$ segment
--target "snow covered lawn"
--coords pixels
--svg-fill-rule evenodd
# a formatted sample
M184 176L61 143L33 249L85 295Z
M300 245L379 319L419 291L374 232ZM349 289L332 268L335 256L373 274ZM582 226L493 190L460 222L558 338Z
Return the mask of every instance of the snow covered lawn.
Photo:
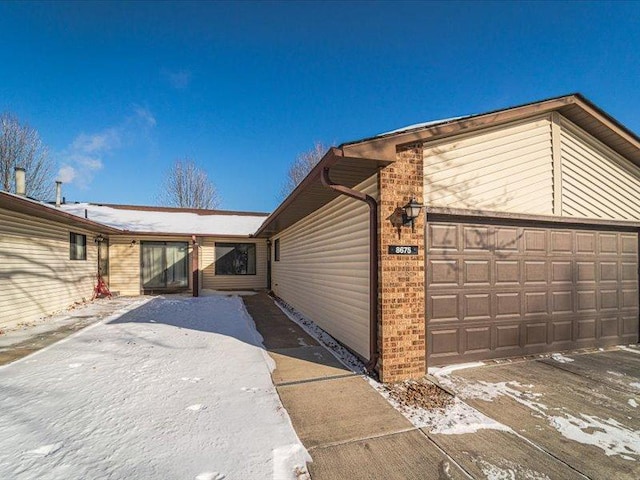
M170 296L132 302L127 311L111 317L28 357L0 368L0 479L83 479L87 478L132 479L256 479L304 477L308 455L300 443L280 402L270 377L272 363L261 344L261 339L240 298L213 295L197 298Z

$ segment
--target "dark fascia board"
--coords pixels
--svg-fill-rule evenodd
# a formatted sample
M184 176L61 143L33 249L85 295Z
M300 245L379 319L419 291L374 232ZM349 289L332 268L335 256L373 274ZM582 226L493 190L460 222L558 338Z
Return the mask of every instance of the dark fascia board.
M322 158L302 181L263 223L253 236L256 237L271 237L275 232L271 228L280 216L289 209L296 207L296 202L305 191L312 185L316 183L321 185L320 175L323 169L332 167L338 164L342 161L351 160L355 160L371 166L371 174L374 174L376 170L395 161L391 161L358 157L346 156L341 148L331 147ZM319 202L316 209L324 205ZM278 231L282 231L281 227ZM362 178L363 181L367 178Z
M632 145L640 152L640 138L633 132L598 107L579 93L575 93L545 100L448 121L432 125L365 139L340 145L345 155L390 160L395 159L397 149L402 146L444 138L458 134L507 123L536 115L558 111L562 114L562 109L574 105L593 117L626 142Z
M636 154L621 153L640 166L640 137L579 93L573 93L544 100L447 121L423 127L419 127L345 143L336 148L331 148L311 172L265 221L254 236L269 236L274 233L269 229L283 212L294 205L298 197L311 185L319 181L319 176L322 169L330 167L338 162L340 158L367 160L378 164L378 168L394 162L398 149L413 144L422 143L511 122L555 111L561 112L575 106L603 125Z
M241 239L251 239L255 236L251 234L247 235L217 234L209 234L187 233L170 233L141 231L121 230L123 231L118 231L117 236L136 237L160 237L164 238L169 237L178 238L183 238L187 237L190 238L194 236L200 238L211 238L234 239L234 238Z
M0 192L0 208L5 208L9 210L65 224L74 227L86 229L96 233L109 234L114 236L143 237L164 237L181 238L194 236L207 238L242 239L248 239L254 237L250 235L208 234L150 232L125 230L113 227L68 213L51 206L45 205L38 201L1 191ZM268 214L253 214L246 212L234 212L230 215L239 214L254 215L259 216Z
M567 228L572 227L578 228L582 227L611 228L625 229L631 231L637 231L640 227L640 222L636 221L624 220L597 219L593 218L571 217L566 216L562 217L549 215L529 214L452 208L444 207L425 207L427 221L436 221L453 218L464 219L481 223L496 220L508 221L512 223L519 222L562 225Z
M0 191L0 207L10 210L36 217L58 222L99 233L107 233L118 234L123 232L119 229L112 227L59 210L54 207L50 207L37 201L22 197L6 192Z

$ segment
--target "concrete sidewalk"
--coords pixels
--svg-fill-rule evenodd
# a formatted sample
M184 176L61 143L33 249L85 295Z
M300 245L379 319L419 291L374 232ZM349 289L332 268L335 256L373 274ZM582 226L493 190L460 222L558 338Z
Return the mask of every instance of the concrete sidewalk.
M328 351L288 318L265 293L242 297L264 340L265 346L277 365L272 377L283 404L287 410L299 437L313 458L309 470L314 480L357 479L461 479L469 477L423 432L415 428L361 377L348 370Z
M543 478L582 479L586 478L570 466L513 431L482 429L468 433L451 435L435 433L424 428L416 428L384 399L364 378L350 371L282 312L267 294L242 297L264 340L265 347L277 364L272 379L299 437L314 460L308 467L314 480L361 479L426 479Z
M135 301L139 301L139 298L125 297L115 297L111 299L98 299L44 318L4 331L0 333L0 365L8 364L33 353L61 340L70 335L92 324L100 321Z

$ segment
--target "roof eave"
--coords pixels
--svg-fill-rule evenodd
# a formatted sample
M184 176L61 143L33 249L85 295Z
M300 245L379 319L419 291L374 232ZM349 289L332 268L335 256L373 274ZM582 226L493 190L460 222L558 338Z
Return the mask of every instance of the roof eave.
M558 111L562 114L564 110L569 119L568 112L569 107L576 106L585 113L596 119L617 137L622 142L629 146L625 149L612 147L624 156L629 156L629 149L635 150L637 154L631 156L630 160L640 166L640 138L634 133L579 93L572 94L528 104L467 117L434 125L362 140L340 145L345 155L357 157L377 158L391 161L395 159L398 147L435 140L492 126L500 125L538 115Z
M4 192L0 192L0 207L4 208L8 208L14 211L53 221L55 221L105 234L112 234L121 233L122 231L116 228L71 214L60 210L43 205L37 202Z
M295 207L296 202L299 204L304 201L302 198L307 191L312 187L316 187L321 184L320 175L323 169L327 168L338 167L343 164L354 162L363 167L364 175L368 174L372 175L381 167L392 163L395 159L390 161L376 158L372 158L354 157L346 154L341 148L331 147L303 180L262 224L253 236L258 237L268 237L286 228L274 227L274 223L284 215L292 213L290 209ZM326 190L327 199L337 197L336 193L326 187L322 187L323 191ZM317 208L325 203L319 202ZM363 181L367 178L366 176L360 180ZM293 223L288 221L287 226Z

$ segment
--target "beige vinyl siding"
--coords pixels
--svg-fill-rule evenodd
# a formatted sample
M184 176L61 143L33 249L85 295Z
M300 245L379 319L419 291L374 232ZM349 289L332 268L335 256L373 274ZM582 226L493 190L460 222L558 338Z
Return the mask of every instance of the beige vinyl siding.
M362 202L341 196L274 237L280 239L280 261L272 263L272 288L275 294L321 327L341 342L365 358L369 356L369 218L368 206ZM377 174L354 188L377 198Z
M236 289L265 289L267 286L267 249L266 240L262 239L236 238L211 238L207 237L200 241L202 245L201 254L202 282L202 288L207 289L233 290ZM256 275L215 275L215 242L222 243L252 243L256 245Z
M133 237L120 237L110 236L109 241L109 286L110 290L124 296L133 296L141 294L140 275L140 244L137 240L135 244L132 244Z
M64 309L76 302L91 299L97 272L97 249L94 239L96 234L85 230L3 209L0 209L0 327L10 327L22 322L28 322ZM87 260L70 260L70 232L87 235Z
M190 289L192 280L191 276L192 268L191 258L192 252L192 239L189 237L159 237L130 235L122 236L109 236L109 287L111 291L123 296L134 296L142 294L141 275L141 242L159 242L163 241L170 242L182 242L190 244L188 252L189 256L188 262L189 270L188 280Z
M640 169L624 158L581 130L563 117L561 125L562 191L562 213L567 216L612 219L640 220Z
M426 205L443 207L537 214L553 214L553 173L551 119L547 116L510 124L448 139L444 142L424 144L424 200Z

